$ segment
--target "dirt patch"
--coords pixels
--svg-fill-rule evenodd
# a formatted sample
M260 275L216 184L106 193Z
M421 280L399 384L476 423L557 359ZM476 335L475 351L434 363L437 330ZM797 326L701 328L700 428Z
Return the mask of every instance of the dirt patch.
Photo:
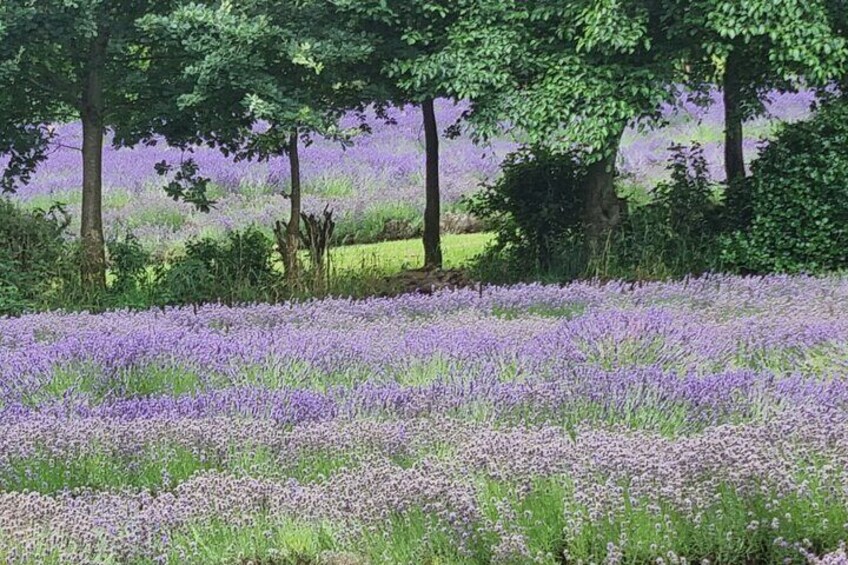
M453 213L449 212L443 214L441 221L441 229L443 233L459 234L478 233L485 230L485 225L483 221L472 215L467 213Z
M407 293L430 294L438 290L469 287L476 285L469 277L467 273L461 270L445 269L435 269L431 270L417 269L403 272L386 278L386 283L397 293Z

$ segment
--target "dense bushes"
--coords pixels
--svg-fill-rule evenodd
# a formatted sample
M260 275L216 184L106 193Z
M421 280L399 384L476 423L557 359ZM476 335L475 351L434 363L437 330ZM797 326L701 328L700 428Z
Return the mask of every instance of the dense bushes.
M48 210L24 211L6 199L0 199L0 314L15 314L36 307L47 297L58 294L63 283L69 281L73 272L72 249L64 238L69 219L60 207L53 207Z
M585 246L581 213L583 206L579 189L585 173L576 155L559 156L543 153L518 153L507 159L503 176L498 183L485 189L475 202L474 211L487 219L498 236L497 243L479 258L475 268L479 276L499 282L538 278L560 280L592 276L607 278L662 278L715 269L719 259L718 237L722 228L722 208L718 201L716 186L710 180L702 149L697 145L692 147L674 146L669 181L654 187L649 204L633 205L599 253L590 257Z
M499 243L478 260L477 275L499 282L524 279L563 280L582 277L641 279L676 277L712 271L751 273L792 272L820 273L848 268L848 100L841 98L826 104L808 121L786 125L755 161L750 178L726 188L711 182L701 147L674 147L669 180L652 189L648 204L629 203L629 212L600 252L588 258L581 240L578 191L581 171L574 156L557 157L544 154L518 154L507 161L501 181L485 191L474 209L488 219L498 234Z
M499 282L519 278L524 274L550 271L555 265L564 245L578 237L580 226L580 215L583 205L579 185L585 174L584 167L574 154L557 155L546 151L525 149L509 155L502 166L503 174L496 183L487 186L471 199L469 208L472 213L485 220L498 237L495 243L477 263L478 276Z
M109 284L107 291L94 294L81 292L76 264L77 245L65 239L69 218L59 206L46 211L27 211L6 200L0 200L0 315L20 314L28 311L54 308L98 310L115 307L147 307L158 305L212 302L249 302L280 299L279 275L272 267L273 242L259 230L254 228L229 233L224 240L202 239L189 242L183 254L166 261L154 261L130 231L124 237L108 242Z
M130 231L107 242L108 278L105 290L84 291L81 285L77 259L79 246L65 234L69 219L60 208L43 211L27 211L6 200L0 200L0 316L52 309L99 311L118 308L144 308L215 302L228 304L307 299L328 294L358 296L397 292L395 285L375 263L352 266L342 272L328 271L326 261L323 269L316 269L307 236L301 258L304 263L301 280L289 281L283 277L279 254L271 237L258 227L229 232L222 238L204 238L187 241L184 249L163 257L152 255ZM307 215L304 219L304 231L323 229L315 240L317 252L322 235L328 238L327 215L316 222Z
M123 239L115 239L107 242L107 247L111 273L114 277L112 284L112 290L119 293L127 293L137 290L144 285L147 279L147 270L151 257L149 253L145 250L138 239L131 231L127 231Z
M230 303L271 300L278 277L272 267L273 242L257 228L249 228L243 231L230 232L225 240L219 241L208 238L187 242L185 254L169 264L160 264L155 267L155 283L158 300L168 304L178 304L212 302L220 301Z
M736 269L748 272L818 272L848 268L848 100L843 99L824 106L811 120L785 126L754 164L738 206L750 219L749 223L726 238L724 244L726 258Z
M548 261L557 245L574 231L579 224L582 205L579 188L579 183L585 174L582 166L575 156L570 154L557 155L544 151L523 150L509 155L502 166L503 174L497 183L484 188L472 206L472 211L476 214L489 219L499 235L499 247L515 246L545 267L549 267Z
M669 165L670 180L660 183L652 190L650 203L632 207L632 211L612 239L603 259L606 269L605 275L622 278L655 278L676 277L721 269L718 241L728 219L727 209L721 205L718 188L711 180L702 148L697 144L690 147L680 146L672 147L672 158Z

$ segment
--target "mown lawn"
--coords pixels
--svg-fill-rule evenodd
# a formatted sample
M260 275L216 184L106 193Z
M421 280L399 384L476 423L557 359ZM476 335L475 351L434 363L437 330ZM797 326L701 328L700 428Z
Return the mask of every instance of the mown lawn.
M405 270L422 266L424 253L421 238L337 247L331 251L331 261L337 273L366 270L373 270L391 274ZM475 256L482 252L495 236L491 233L476 233L472 234L446 234L442 236L444 267L450 269L463 267Z

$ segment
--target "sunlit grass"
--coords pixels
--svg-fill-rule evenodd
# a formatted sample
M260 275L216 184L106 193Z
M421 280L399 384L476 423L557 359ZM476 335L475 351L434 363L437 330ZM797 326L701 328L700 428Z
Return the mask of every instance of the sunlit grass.
M331 252L332 265L338 273L369 269L390 273L421 267L424 257L422 239L412 239L336 247ZM471 234L442 234L442 249L445 268L457 268L467 265L470 260L484 250L486 246L494 240L495 235L490 233L475 233Z

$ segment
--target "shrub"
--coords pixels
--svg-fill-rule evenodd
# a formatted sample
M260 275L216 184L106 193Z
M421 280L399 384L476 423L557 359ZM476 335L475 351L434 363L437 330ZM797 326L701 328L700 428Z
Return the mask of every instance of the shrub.
M127 292L136 290L143 284L149 263L151 258L149 253L144 249L136 236L128 230L122 239L113 239L108 242L110 269L114 277L112 289L118 292Z
M169 304L179 304L221 301L229 303L270 300L274 291L276 277L272 267L273 244L269 238L255 227L240 231L230 232L225 240L219 241L208 238L187 242L185 255L169 265L160 265L155 269L158 293L162 301Z
M71 280L73 270L70 249L64 238L69 222L69 217L61 207L56 205L47 210L24 211L7 199L0 199L0 314L17 314L42 304L64 283Z
M513 264L515 271L539 270L544 271L550 269L553 256L562 242L574 236L580 226L582 206L579 185L584 173L581 165L574 154L553 154L543 150L520 150L509 155L503 165L503 174L494 185L486 186L470 203L471 212L486 221L497 234L497 242L482 262L492 261L499 258Z
M658 184L651 193L652 201L633 209L614 238L609 251L615 272L606 275L624 278L664 278L720 269L718 243L724 220L723 207L719 205L716 187L710 179L707 163L702 147L696 143L690 147L672 146L672 158L669 164L670 180Z
M723 248L726 260L743 272L820 272L848 268L848 100L842 99L823 106L811 120L784 126L753 165L751 177L746 181L744 197L738 206L746 211L750 218L747 225L725 238Z
M555 156L541 152L513 154L506 162L502 179L493 186L486 188L473 204L474 211L492 224L498 235L498 243L479 258L475 266L475 275L487 281L509 282L530 277L555 282L584 277L635 279L678 276L719 269L718 237L723 226L722 207L718 202L716 186L711 182L702 148L698 144L691 147L675 146L669 167L671 179L654 187L648 203L632 207L598 255L591 257L587 255L580 223L582 206L579 188L583 171L577 158L573 155Z

